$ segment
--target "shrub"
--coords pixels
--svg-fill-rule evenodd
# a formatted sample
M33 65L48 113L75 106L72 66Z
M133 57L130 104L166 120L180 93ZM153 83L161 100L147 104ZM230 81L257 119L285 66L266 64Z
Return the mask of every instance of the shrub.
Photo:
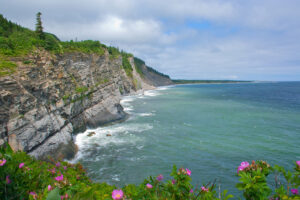
M87 40L83 41L77 41L69 40L71 41L61 42L60 43L60 44L62 48L61 52L76 52L90 53L94 53L99 55L103 55L105 51L104 52L103 45L98 41ZM59 53L61 53L60 52L56 52Z
M13 152L9 146L6 148L0 148L0 199L49 199L53 200L66 199L72 199L76 200L85 199L100 199L104 200L111 199L121 199L125 200L134 199L169 199L180 200L184 199L203 200L219 199L226 200L234 197L225 190L221 193L216 192L214 183L203 185L196 189L191 183L192 171L186 168L177 169L174 165L171 173L172 179L164 181L163 175L159 175L155 177L150 177L146 179L139 185L129 184L120 189L106 183L94 183L86 176L86 172L80 164L72 164L62 161L57 161L51 160L48 162L36 160L23 152ZM276 166L273 168L264 161L253 161L251 165L247 162L242 162L238 169L238 174L241 182L237 184L237 188L243 191L243 194L246 200L267 199L299 199L300 169L300 161L297 161L294 173L285 171L282 167ZM283 174L287 181L285 185L278 184L273 193L266 183L266 177L273 172Z

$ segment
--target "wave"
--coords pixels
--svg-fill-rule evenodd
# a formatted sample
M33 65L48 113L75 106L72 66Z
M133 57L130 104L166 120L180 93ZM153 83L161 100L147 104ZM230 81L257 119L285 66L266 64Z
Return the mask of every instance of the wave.
M157 90L166 90L176 86L172 85L169 85L171 86L161 86L156 89Z
M124 110L125 111L129 113L129 114L133 114L133 111L134 109L131 103L134 101L138 99L143 99L147 97L154 97L162 94L160 91L166 90L172 87L173 86L161 86L163 87L159 87L154 90L149 90L145 91L142 93L133 95L125 96L121 99L120 104L123 106ZM141 114L138 116L150 116L154 114L152 114Z
M79 150L75 158L71 162L75 162L83 158L87 161L90 156L90 154L101 149L108 147L112 145L123 145L130 144L134 145L142 143L142 138L138 136L138 133L148 130L152 129L153 127L152 125L145 123L135 124L118 124L108 127L101 127L94 129L89 129L84 132L77 135L75 139L75 144L78 146Z
M144 117L150 116L154 116L156 114L152 113L141 113L137 115Z
M79 150L74 159L69 162L76 162L82 159L86 161L95 159L95 156L91 155L100 152L102 157L106 157L100 149L110 148L114 145L121 147L122 145L131 144L135 146L137 144L141 145L142 141L142 137L140 137L138 133L154 128L150 124L146 123L123 123L105 127L100 127L93 129L89 129L82 133L77 134L74 139L77 146ZM140 113L134 113L134 109L133 102L138 99L152 97L162 94L161 90L165 90L170 87L159 87L158 89L145 91L143 94L139 94L127 96L123 97L120 102L126 112L130 114L130 118L127 120L133 119L137 117L148 117L156 114L152 112ZM143 146L138 146L138 148L143 148Z
M144 96L148 96L153 97L159 95L159 92L156 90L148 90L150 91L145 91L144 94Z

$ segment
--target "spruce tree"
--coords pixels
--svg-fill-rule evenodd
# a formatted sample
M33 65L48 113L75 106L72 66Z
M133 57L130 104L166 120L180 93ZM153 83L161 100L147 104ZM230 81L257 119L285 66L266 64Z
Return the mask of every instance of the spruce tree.
M41 18L42 13L40 12L39 11L36 15L36 22L37 20L36 25L36 32L40 39L44 39L45 37L43 30Z

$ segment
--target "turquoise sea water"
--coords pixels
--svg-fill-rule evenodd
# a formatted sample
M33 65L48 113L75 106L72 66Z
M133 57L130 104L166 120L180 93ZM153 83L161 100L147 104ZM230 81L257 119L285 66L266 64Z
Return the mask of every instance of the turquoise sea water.
M141 183L146 176L162 174L168 179L173 165L191 169L192 173L192 181L195 186L205 184L217 178L217 183L221 185L221 189L229 189L231 193L238 194L235 184L238 180L236 173L237 167L242 161L265 160L271 164L279 164L291 170L294 166L294 161L300 160L300 82L289 82L284 83L217 84L185 85L167 87L152 91L148 91L143 95L126 97L121 101L126 111L130 114L130 118L122 123L90 130L77 135L76 142L79 147L79 152L74 161L80 161L87 170L90 177L97 182L105 181L122 187L125 183ZM95 135L91 137L86 136L90 131L96 131ZM105 135L112 134L111 138Z

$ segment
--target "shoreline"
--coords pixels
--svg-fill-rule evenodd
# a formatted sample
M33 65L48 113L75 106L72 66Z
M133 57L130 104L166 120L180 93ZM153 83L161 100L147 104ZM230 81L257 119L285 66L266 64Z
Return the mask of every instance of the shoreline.
M121 104L122 110L125 114L125 115L123 118L110 121L104 124L100 125L96 127L89 127L87 126L85 130L81 132L78 132L74 134L72 134L73 139L73 143L76 147L76 153L73 157L69 159L64 159L72 163L77 162L77 157L80 150L79 145L76 143L77 137L79 134L83 134L87 132L87 131L92 132L97 129L100 128L108 127L112 126L116 124L120 124L126 121L130 118L131 113L125 111L125 107L126 106L122 105L122 100L126 99L124 98L133 97L137 98L140 96L145 96L145 92L152 91L160 90L160 88L171 87L176 86L174 85L169 85L165 86L161 86L155 87L153 85L153 88L141 89L137 91L124 95L121 96L119 103L120 106Z

